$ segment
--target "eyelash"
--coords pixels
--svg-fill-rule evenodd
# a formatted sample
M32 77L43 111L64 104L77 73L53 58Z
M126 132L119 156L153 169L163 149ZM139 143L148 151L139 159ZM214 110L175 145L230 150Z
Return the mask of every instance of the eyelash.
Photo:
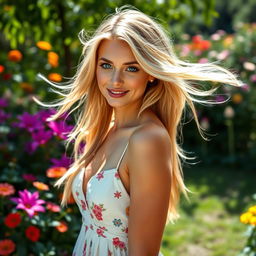
M132 72L138 72L139 70L137 67L133 66L128 66L127 69L130 68L136 69L133 71L129 71ZM112 66L108 63L103 63L99 65L104 69L109 69L103 66L107 65Z

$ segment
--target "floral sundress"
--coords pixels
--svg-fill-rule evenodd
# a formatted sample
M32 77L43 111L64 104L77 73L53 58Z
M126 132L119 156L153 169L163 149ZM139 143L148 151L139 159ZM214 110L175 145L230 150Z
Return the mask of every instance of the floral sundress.
M97 171L99 172L90 178L87 184L86 199L83 192L83 185L84 169L82 169L74 179L72 185L72 193L82 215L82 226L75 245L72 256L128 256L128 223L130 198L119 176L118 168L129 143L127 143L116 168ZM158 256L163 256L160 252Z

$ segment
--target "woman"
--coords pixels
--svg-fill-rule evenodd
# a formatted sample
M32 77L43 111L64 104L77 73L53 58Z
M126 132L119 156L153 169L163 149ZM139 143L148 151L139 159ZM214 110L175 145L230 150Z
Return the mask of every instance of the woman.
M55 120L77 103L76 107L80 112L76 125L69 137L68 143L75 139L74 154L75 161L65 175L56 182L57 187L65 184L62 205L65 205L72 193L82 214L82 226L73 252L75 256L86 255L90 256L119 255L145 256L162 255L159 251L164 228L167 223L178 218L177 207L181 191L187 197L188 190L183 181L180 159L187 159L177 142L178 128L186 102L190 106L200 133L202 133L196 114L193 102L208 102L197 97L211 95L216 89L204 91L191 84L191 80L219 82L238 86L239 84L234 75L222 68L212 64L192 64L181 61L174 53L168 37L161 26L151 18L137 10L126 8L121 8L105 19L90 39L86 41L81 32L80 37L83 46L83 59L74 78L67 86L52 85L65 91L61 93L65 97L53 106L61 106L56 114L48 120ZM81 147L83 143L87 144L82 151Z

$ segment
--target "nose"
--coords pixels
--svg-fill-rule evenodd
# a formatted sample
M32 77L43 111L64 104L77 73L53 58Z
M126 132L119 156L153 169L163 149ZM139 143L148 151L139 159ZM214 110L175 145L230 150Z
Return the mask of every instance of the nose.
M122 75L121 71L116 69L113 73L112 78L112 82L113 86L120 86L123 82Z

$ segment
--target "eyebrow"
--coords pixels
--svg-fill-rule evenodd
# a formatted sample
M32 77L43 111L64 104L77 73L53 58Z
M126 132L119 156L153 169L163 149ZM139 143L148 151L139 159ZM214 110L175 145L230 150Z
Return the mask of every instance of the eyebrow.
M129 62L123 63L123 65L127 65L136 64L140 64L136 61L133 61ZM112 61L107 59L103 57L102 57L98 60L104 60L105 61L113 64L113 62Z

